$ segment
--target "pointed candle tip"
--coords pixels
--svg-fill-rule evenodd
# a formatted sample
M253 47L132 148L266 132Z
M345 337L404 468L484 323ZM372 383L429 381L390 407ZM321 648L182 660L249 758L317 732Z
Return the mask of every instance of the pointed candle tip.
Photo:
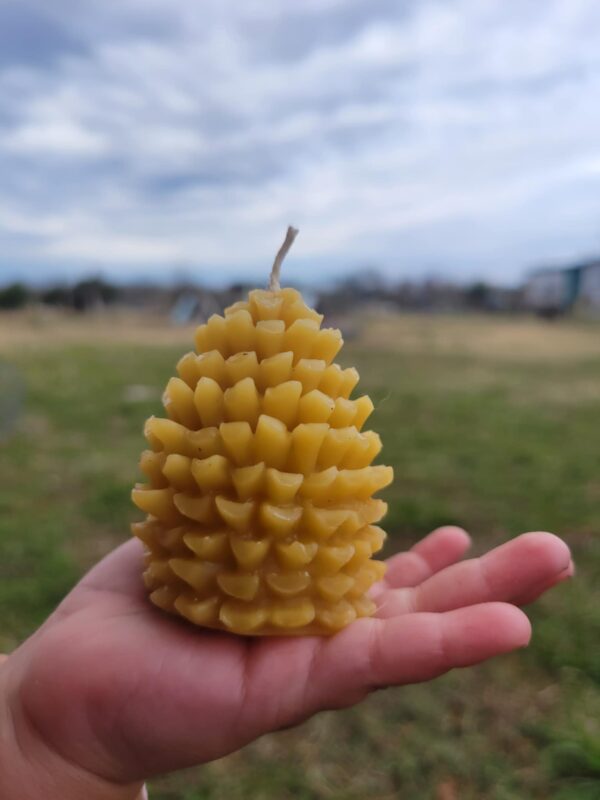
M288 226L285 238L275 257L272 268L270 277L269 286L269 291L278 291L280 288L280 282L279 282L281 267L283 260L291 247L298 233L298 229L291 226Z

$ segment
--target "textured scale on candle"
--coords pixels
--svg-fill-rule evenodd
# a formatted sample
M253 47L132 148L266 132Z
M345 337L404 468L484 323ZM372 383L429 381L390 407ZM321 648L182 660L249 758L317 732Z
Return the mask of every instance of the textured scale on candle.
M343 343L339 330L321 328L322 317L307 306L297 290L251 291L247 301L238 302L197 329L195 339L196 351L184 355L177 364L177 375L168 381L163 398L167 418L150 417L144 428L149 447L139 461L147 482L133 489L133 501L148 517L133 525L133 532L146 546L144 581L154 604L201 626L250 635L331 634L376 609L367 594L372 584L383 576L384 564L371 558L382 547L386 533L375 524L386 514L386 503L372 496L393 481L392 467L370 465L382 447L378 434L361 430L374 406L366 395L350 399L359 377L355 368L343 369L333 361Z

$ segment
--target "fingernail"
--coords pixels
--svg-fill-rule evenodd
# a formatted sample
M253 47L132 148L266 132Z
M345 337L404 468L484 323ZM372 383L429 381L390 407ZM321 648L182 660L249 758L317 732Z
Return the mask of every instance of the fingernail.
M561 574L561 579L565 579L572 578L575 574L576 571L574 562L571 560L567 568Z

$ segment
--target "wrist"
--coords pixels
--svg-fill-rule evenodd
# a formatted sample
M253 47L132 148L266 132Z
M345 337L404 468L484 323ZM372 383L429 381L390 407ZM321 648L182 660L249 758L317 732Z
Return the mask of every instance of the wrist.
M20 702L16 676L9 660L0 666L0 797L4 800L101 800L139 800L142 787L140 783L124 785L115 783L93 774L73 763L68 762L41 737L26 716Z

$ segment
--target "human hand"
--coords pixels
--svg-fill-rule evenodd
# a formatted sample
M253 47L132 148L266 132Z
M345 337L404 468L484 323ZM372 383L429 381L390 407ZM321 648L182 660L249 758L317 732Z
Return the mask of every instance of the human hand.
M526 645L530 637L529 619L516 606L530 602L574 571L568 548L559 538L547 533L528 533L491 551L483 557L457 563L471 543L465 531L448 526L435 531L409 551L390 558L386 579L372 589L379 608L376 618L360 619L333 637L247 638L197 628L161 613L148 603L140 574L141 545L136 540L124 544L91 569L41 628L0 667L0 690L10 709L10 725L4 724L5 751L17 753L7 766L0 761L0 795L7 800L37 798L36 789L2 793L2 767L18 787L18 757L30 759L23 778L34 788L36 764L48 777L42 795L50 800L84 797L88 800L128 800L137 794L142 780L150 776L209 761L233 751L265 733L299 723L320 710L350 707L378 688L429 680L453 668L468 666Z

